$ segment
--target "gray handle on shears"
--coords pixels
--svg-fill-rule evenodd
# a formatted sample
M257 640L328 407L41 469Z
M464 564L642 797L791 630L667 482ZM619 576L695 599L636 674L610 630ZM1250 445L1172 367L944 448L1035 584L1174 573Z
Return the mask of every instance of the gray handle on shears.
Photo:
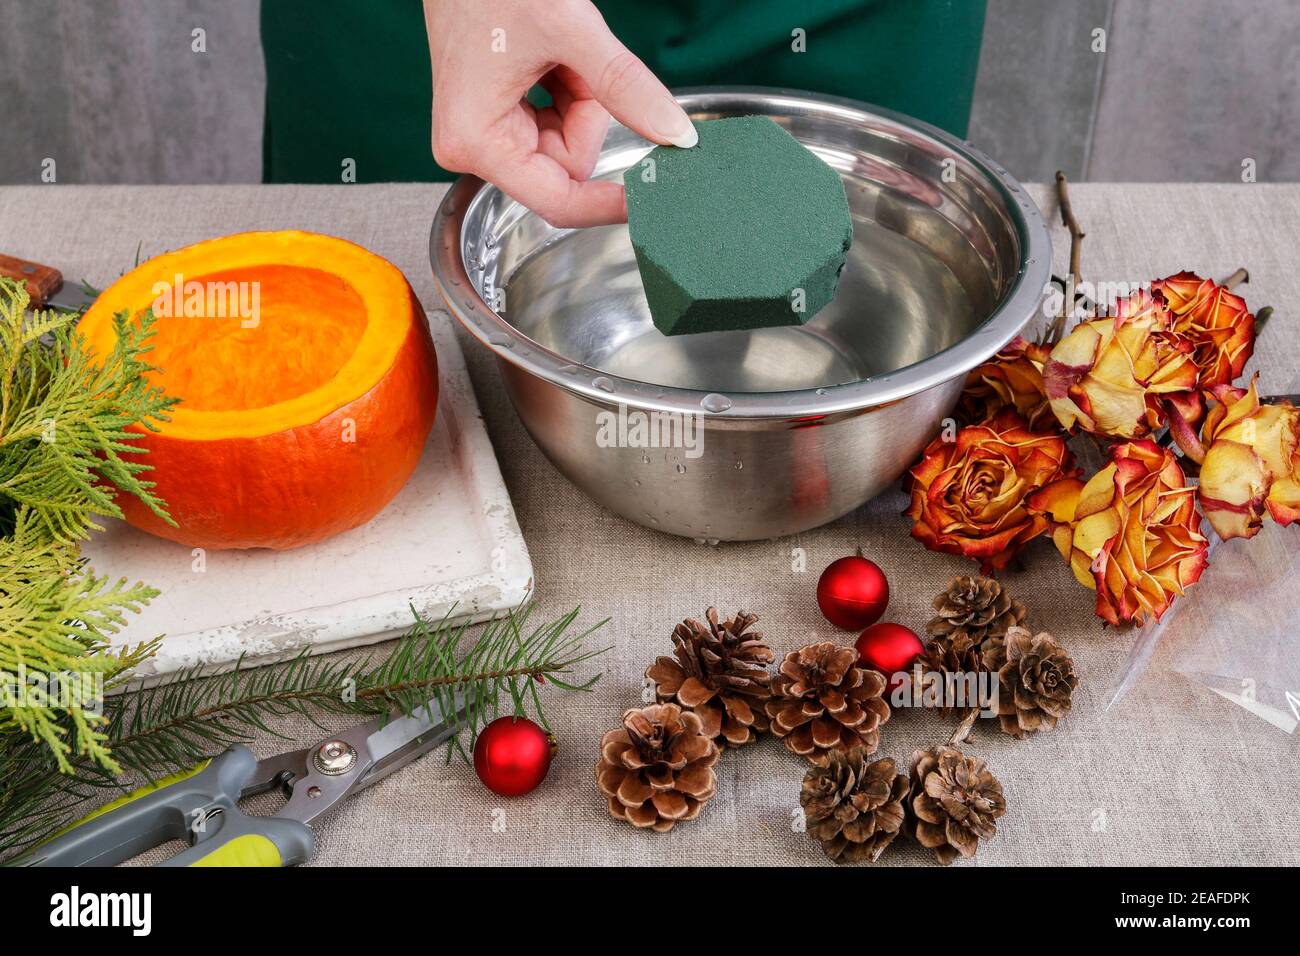
M30 853L30 863L39 866L114 866L173 838L197 844L166 863L173 866L182 857L192 860L206 856L215 847L259 826L274 832L269 836L279 849L286 866L306 858L315 847L310 828L296 821L258 820L242 813L236 805L241 793L256 768L256 757L245 747L237 745L195 767L147 784L93 812Z

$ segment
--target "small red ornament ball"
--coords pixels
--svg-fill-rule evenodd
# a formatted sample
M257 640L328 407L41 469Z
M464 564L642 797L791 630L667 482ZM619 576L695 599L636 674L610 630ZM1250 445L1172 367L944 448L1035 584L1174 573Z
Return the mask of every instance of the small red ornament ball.
M817 598L821 611L829 622L844 630L860 630L879 620L888 605L889 597L889 586L885 575L878 565L859 554L841 558L833 562L823 571L817 586Z
M859 653L859 665L877 670L891 679L890 690L895 686L894 676L906 670L924 650L923 642L914 632L902 625L890 622L881 622L865 629L856 641L855 646Z
M519 796L534 790L545 777L556 749L555 739L535 723L525 718L506 716L493 721L479 734L474 747L473 762L478 777L487 788L502 796Z

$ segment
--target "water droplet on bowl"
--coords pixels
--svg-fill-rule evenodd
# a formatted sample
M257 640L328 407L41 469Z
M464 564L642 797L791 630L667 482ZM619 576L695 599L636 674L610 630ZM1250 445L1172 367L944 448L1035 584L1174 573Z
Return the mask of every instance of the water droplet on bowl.
M559 372L565 375L576 375L578 371L578 367L575 365L569 364L560 367Z
M592 386L603 391L612 393L615 389L613 382L608 378L604 376L597 376L592 381Z
M512 348L514 343L512 339L504 334L500 333L496 333L489 336L489 343L497 347Z
M742 461L738 460L734 464L735 470L742 470L744 466Z
M823 396L827 394L827 388L817 388L815 394L819 396Z
M687 469L684 464L678 463L676 466L677 473L682 474L686 474Z
M718 413L724 412L732 407L732 401L724 395L714 393L710 393L703 398L700 403L703 408L709 412Z

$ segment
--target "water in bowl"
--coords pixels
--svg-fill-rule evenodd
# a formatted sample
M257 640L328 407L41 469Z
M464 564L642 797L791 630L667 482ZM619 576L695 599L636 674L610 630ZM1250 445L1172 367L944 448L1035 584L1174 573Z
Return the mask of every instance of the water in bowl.
M732 393L809 389L853 382L902 368L952 345L971 331L984 317L946 261L917 242L855 211L855 237L834 301L806 325L669 337L658 332L651 320L625 225L575 231L535 250L515 268L506 285L510 322L526 335L571 361L617 376L663 386Z

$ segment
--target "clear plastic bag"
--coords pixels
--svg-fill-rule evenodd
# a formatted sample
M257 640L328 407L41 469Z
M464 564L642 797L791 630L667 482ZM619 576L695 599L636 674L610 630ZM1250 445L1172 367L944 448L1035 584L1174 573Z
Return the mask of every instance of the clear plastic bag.
M1300 526L1281 527L1267 519L1256 537L1223 542L1212 536L1210 563L1200 580L1172 605L1162 622L1145 625L1137 633L1132 655L1107 707L1112 709L1143 673L1158 644L1163 645L1160 659L1175 670L1290 734L1300 726Z

